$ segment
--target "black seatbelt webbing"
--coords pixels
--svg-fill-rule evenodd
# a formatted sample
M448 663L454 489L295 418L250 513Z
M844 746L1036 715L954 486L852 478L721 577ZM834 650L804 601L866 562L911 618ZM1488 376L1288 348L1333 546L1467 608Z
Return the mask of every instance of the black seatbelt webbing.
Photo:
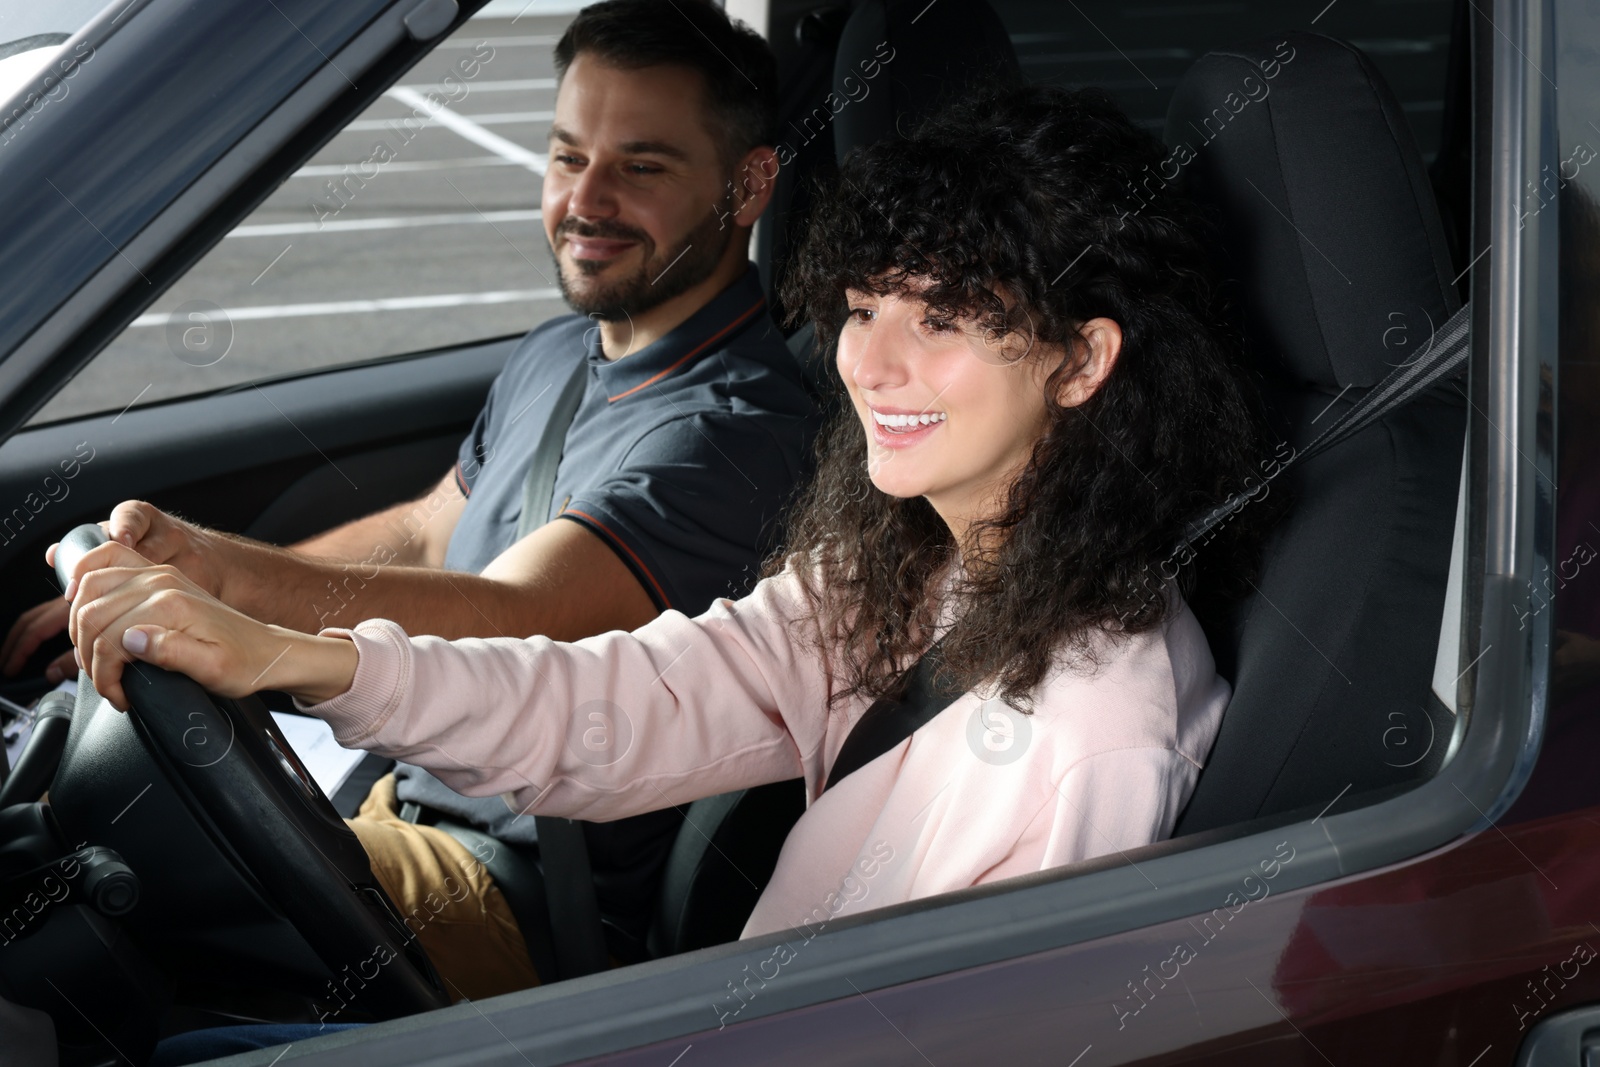
M1394 411L1463 365L1469 353L1470 303L1453 314L1435 336L1434 344L1418 358L1395 368L1306 447L1287 459L1262 484L1269 482L1297 463L1330 447ZM962 694L939 689L934 680L941 642L935 642L912 669L907 689L901 699L878 699L851 729L827 778L824 793L851 773L899 745L916 730L954 703ZM1190 525L1174 553L1194 543L1244 507L1262 487L1235 494L1213 511Z
M559 974L540 979L570 978L603 971L610 965L582 823L554 816L534 816L555 956ZM589 377L587 358L580 358L561 388L531 460L524 483L522 505L516 535L518 540L547 522L565 439L582 400Z
M540 815L534 817L551 926L552 946L561 980L608 970L609 958L582 823L564 818Z
M884 698L875 701L851 729L831 769L823 793L847 776L897 746L921 727L955 702L963 694L942 689L937 683L936 675L941 655L939 642L935 642L912 668L905 692L898 699Z
M1242 509L1273 480L1292 467L1353 435L1403 405L1462 366L1469 355L1471 306L1469 302L1456 311L1437 332L1429 349L1414 360L1396 367L1303 449L1298 450L1259 484L1251 489L1236 493L1206 515L1192 523L1174 549L1174 556L1195 543Z
M562 386L536 448L524 481L521 512L516 533L517 540L546 523L554 491L556 477L567 434L583 397L588 378L587 358L582 358Z

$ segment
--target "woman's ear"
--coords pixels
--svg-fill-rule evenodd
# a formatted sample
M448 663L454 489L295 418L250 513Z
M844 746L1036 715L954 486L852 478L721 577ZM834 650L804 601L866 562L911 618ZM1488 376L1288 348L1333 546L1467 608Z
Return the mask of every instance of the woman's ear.
M1077 337L1070 341L1068 359L1077 359L1076 367L1058 384L1057 403L1064 407L1080 406L1094 395L1114 368L1122 347L1122 332L1118 323L1109 318L1098 317L1085 322L1080 326Z

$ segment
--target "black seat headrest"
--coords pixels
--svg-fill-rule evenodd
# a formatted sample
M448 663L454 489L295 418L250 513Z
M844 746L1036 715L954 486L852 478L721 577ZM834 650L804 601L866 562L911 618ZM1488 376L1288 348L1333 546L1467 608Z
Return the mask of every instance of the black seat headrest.
M1334 391L1372 385L1417 350L1458 305L1447 246L1428 178L1400 107L1369 60L1351 45L1317 34L1286 31L1249 46L1212 52L1197 62L1180 82L1169 107L1165 138L1171 153L1155 181L1186 180L1193 194L1219 211L1226 275L1240 280L1239 299L1248 353L1256 367Z
M1022 84L1022 71L1004 24L985 0L865 0L852 11L835 46L830 92L822 103L788 117L785 130L800 148L795 166L781 169L774 214L784 218L783 227L794 228L809 210L810 192L795 171L829 168L855 148L904 135L943 104L990 84ZM788 339L814 396L826 396L831 388L831 358L817 349L814 328L807 322ZM773 241L774 257L780 260L788 254L790 234L786 231ZM821 135L831 121L833 156L820 160L815 149L829 147Z
M838 114L833 125L835 158L842 160L851 149L910 132L914 125L950 99L965 94L981 81L1021 82L1021 70L1008 34L997 13L983 0L866 0L854 9L842 32L836 52L833 83L835 92L850 101Z

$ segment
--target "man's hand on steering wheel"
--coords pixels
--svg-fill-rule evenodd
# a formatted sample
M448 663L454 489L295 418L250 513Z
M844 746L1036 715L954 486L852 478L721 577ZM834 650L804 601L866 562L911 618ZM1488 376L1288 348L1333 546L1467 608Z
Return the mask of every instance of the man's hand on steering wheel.
M101 524L113 542L125 545L151 564L170 564L212 597L222 599L224 569L218 564L224 559L227 539L140 500L127 500L113 508L108 522Z
M170 515L144 501L130 500L117 505L108 521L99 523L113 542L124 544L152 563L173 565L213 597L221 597L222 573L215 563L225 555L222 540L204 529ZM0 648L0 673L13 678L43 642L68 629L69 609L67 602L53 597L18 616ZM65 652L46 666L45 678L56 683L76 672L73 652ZM46 553L46 562L53 565L54 545Z
M263 688L273 688L297 675L311 649L308 642L328 641L260 622L226 606L173 564L155 564L123 543L112 541L86 552L74 568L66 596L71 603L68 630L81 665L89 675L97 692L122 712L129 706L122 682L125 665L134 659L187 675L209 691L225 697L242 697ZM176 552L184 552L179 536L168 542ZM130 503L118 507L122 514Z

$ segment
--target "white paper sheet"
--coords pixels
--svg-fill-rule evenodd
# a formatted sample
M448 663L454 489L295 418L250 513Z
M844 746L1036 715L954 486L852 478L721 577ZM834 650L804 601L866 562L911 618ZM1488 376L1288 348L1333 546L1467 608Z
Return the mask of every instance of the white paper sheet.
M346 749L337 744L330 726L322 720L313 717L273 711L272 715L279 728L323 792L331 799L348 778L366 754L363 750Z

